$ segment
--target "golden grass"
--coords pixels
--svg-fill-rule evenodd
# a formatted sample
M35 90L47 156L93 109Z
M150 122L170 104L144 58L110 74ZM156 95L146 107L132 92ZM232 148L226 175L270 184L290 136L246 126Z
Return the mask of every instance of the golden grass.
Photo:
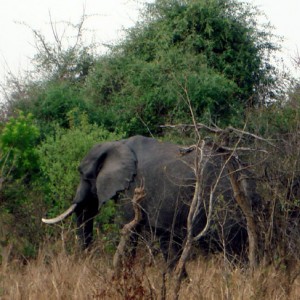
M66 299L162 299L163 295L168 299L172 299L174 282L170 275L163 276L164 264L161 257L157 257L150 265L148 254L140 251L134 265L132 265L117 278L113 274L111 265L112 257L100 253L80 254L68 254L63 250L56 252L49 252L49 250L41 250L36 260L29 261L25 264L17 260L8 261L3 260L0 269L0 300L11 299L15 300L22 299L38 300ZM226 265L222 259L216 256L209 260L200 257L189 262L187 269L189 276L182 284L179 298L184 300L193 299L273 299L300 299L300 277L295 272L288 275L285 269L277 270L273 267L257 270L251 278L248 271L241 268ZM293 268L297 270L299 264Z

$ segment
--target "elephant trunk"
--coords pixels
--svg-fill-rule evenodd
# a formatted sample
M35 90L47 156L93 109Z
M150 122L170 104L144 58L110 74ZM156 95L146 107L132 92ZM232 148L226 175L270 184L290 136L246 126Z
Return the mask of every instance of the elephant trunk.
M77 206L77 203L73 204L65 211L65 212L58 216L54 218L48 219L42 218L42 222L46 223L47 224L54 224L59 222L63 220L72 214L75 210Z

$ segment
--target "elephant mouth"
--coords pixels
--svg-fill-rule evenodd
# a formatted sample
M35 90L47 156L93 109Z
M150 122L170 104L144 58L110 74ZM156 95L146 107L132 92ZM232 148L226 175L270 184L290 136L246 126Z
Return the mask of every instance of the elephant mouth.
M48 219L42 218L42 222L46 223L47 224L55 224L63 220L72 214L75 210L77 206L76 202L75 204L73 204L64 212L60 215L54 218Z

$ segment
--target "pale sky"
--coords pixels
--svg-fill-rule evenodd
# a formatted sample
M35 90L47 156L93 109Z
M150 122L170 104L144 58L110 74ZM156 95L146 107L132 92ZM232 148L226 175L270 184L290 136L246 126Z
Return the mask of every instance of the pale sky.
M30 62L29 58L35 53L34 40L31 31L24 25L19 24L24 22L32 28L40 30L46 36L52 36L49 16L50 14L53 22L64 21L69 21L77 24L85 9L85 14L90 15L86 23L86 28L92 31L87 35L89 42L93 40L99 43L111 42L121 37L122 29L134 25L138 15L138 3L144 2L141 0L8 0L10 1L0 0L0 78L0 82L3 81L8 70L10 70L16 74L21 71L30 68ZM275 28L275 33L285 37L284 48L284 61L290 65L291 57L295 57L298 47L300 53L300 35L298 31L300 27L300 0L288 0L284 1L266 0L249 0L249 2L259 6L265 13L271 23Z

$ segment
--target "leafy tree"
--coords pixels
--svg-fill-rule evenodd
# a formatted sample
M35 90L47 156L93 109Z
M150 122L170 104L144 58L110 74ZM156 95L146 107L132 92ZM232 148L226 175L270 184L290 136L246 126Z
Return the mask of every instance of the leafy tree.
M136 56L147 61L158 61L171 50L175 50L177 55L192 54L194 59L200 55L204 58L203 62L209 67L219 72L237 84L240 89L238 94L241 101L249 101L250 97L256 96L252 101L253 105L258 102L256 90L261 84L274 83L275 67L271 65L269 55L279 48L273 41L274 37L266 24L261 30L257 24L257 18L260 13L255 7L243 2L232 0L196 0L180 1L158 0L149 5L145 13L145 20L129 32L128 39L121 45L120 49L125 55Z
M198 118L203 121L212 121L222 125L231 123L237 126L242 119L245 108L257 105L273 93L273 89L278 78L275 68L270 62L270 54L277 50L277 45L271 41L273 37L268 28L259 29L256 20L259 12L247 4L232 0L194 0L184 1L158 0L146 7L143 20L130 30L125 40L116 46L109 56L101 58L87 77L85 96L97 106L104 124L119 126L129 135L135 133L158 132L158 125L162 123L189 121L189 112L185 101L189 98ZM105 118L104 111L109 120Z

